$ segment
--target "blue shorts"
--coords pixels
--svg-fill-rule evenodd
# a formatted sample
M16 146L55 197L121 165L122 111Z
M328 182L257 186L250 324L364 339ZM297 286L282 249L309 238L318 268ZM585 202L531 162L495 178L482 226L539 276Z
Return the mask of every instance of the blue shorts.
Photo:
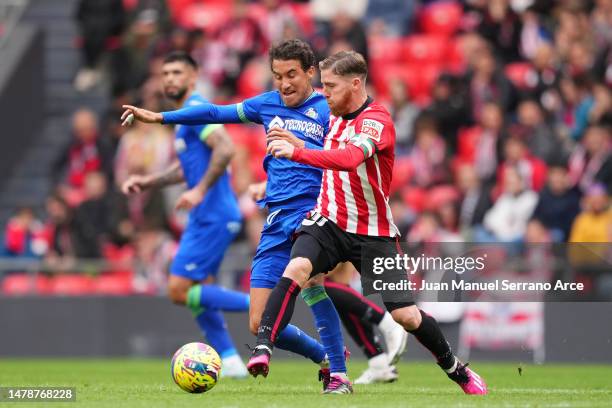
M213 222L202 222L190 219L181 237L177 253L170 267L170 273L196 281L203 281L209 276L216 276L224 256L226 250L232 242L242 226L240 221Z
M261 236L260 242L253 260L250 281L251 288L274 288L281 277L290 259L291 249L293 244L295 232L303 220L310 209L299 208L297 209L272 209L266 220Z

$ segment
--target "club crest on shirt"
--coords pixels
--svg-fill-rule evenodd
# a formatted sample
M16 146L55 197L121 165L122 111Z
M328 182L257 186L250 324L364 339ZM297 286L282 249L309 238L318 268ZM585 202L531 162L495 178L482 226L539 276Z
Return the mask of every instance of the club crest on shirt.
M362 124L361 131L362 134L365 134L372 139L378 142L380 141L380 138L384 128L384 125L380 122L370 119L364 119Z
M318 115L315 109L311 107L310 108L306 110L304 114L309 117L313 119L315 119L319 116Z

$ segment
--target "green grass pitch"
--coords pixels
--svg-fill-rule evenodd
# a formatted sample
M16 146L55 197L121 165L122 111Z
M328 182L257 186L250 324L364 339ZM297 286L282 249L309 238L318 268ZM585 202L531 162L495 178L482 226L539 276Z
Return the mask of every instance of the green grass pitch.
M0 359L0 386L74 386L77 390L77 401L70 403L0 403L0 405L18 408L33 407L144 407L205 407L209 408L252 407L272 408L279 407L299 408L304 407L329 408L352 407L376 408L383 407L454 407L612 407L612 366L576 365L525 365L519 377L517 364L487 363L473 362L473 367L486 379L491 394L484 397L464 395L458 387L447 379L433 363L407 362L399 365L400 379L397 383L354 387L355 395L320 396L320 384L316 380L316 367L307 361L295 359L273 361L269 378L237 380L221 379L215 388L204 394L188 394L178 388L171 379L168 360L142 360L120 359L101 360L73 359ZM365 367L365 361L350 361L349 374L355 378Z

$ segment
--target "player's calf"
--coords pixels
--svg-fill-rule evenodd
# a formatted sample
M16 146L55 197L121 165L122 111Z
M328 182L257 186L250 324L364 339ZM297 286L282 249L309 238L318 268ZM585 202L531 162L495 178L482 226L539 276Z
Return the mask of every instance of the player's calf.
M416 330L421 324L422 320L421 312L415 305L406 307L405 307L391 311L391 315L396 322L402 326L405 330L410 331Z

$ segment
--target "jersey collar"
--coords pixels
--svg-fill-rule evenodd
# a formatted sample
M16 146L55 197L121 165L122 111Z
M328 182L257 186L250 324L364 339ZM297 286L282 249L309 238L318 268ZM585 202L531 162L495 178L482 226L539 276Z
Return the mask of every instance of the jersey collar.
M358 109L355 111L348 114L341 116L345 120L350 120L354 119L362 112L373 102L373 98L369 96L368 96L366 100L362 106Z

